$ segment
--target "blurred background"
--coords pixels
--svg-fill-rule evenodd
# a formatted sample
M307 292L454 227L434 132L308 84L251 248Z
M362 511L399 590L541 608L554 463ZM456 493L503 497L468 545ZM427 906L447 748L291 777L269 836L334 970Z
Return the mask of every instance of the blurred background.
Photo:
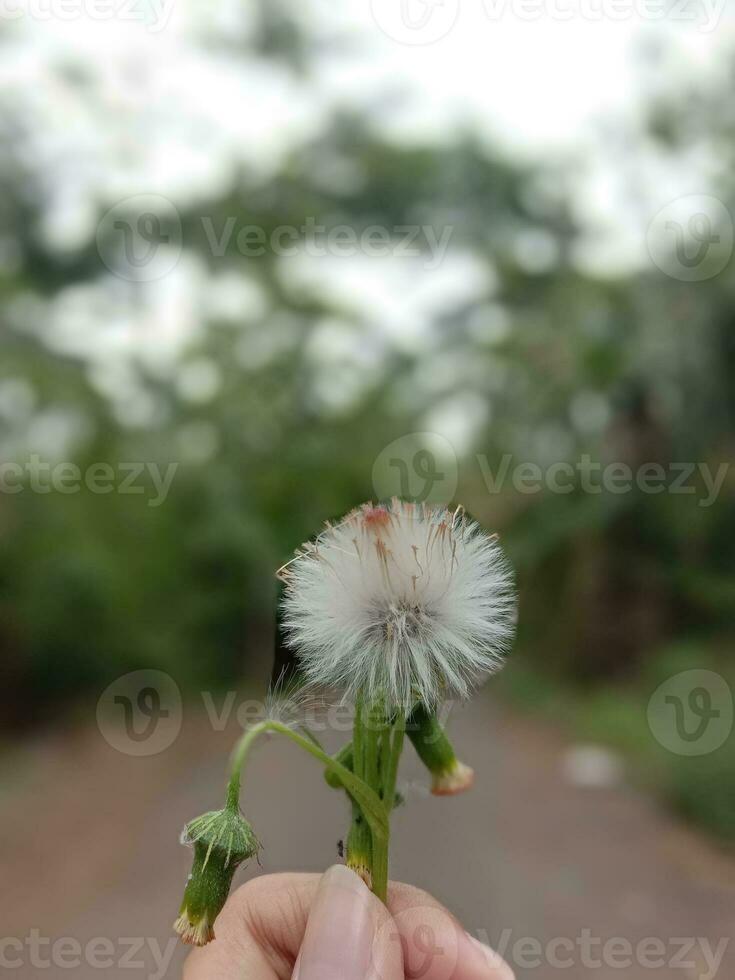
M182 952L167 945L190 859L176 841L183 822L219 802L226 757L247 705L265 696L274 652L275 570L324 522L362 501L397 494L464 507L500 536L518 574L519 636L506 670L450 722L463 756L478 769L478 791L454 802L426 799L420 769L406 760L406 807L396 816L395 875L433 889L479 937L502 944L518 975L557 976L546 942L555 937L662 941L659 975L710 978L717 974L702 942L679 958L671 937L708 937L713 950L732 933L735 890L735 738L732 734L735 478L730 466L735 442L734 23L730 4L476 4L247 0L34 1L0 13L0 660L0 796L5 968L17 976L91 975L178 976ZM321 869L334 860L348 820L342 804L290 747L273 742L259 751L244 802L264 843L263 869ZM566 977L651 977L645 961L585 963L578 943ZM525 936L541 943L539 963L512 946ZM92 938L103 937L114 951L89 954ZM123 936L141 939L124 963Z

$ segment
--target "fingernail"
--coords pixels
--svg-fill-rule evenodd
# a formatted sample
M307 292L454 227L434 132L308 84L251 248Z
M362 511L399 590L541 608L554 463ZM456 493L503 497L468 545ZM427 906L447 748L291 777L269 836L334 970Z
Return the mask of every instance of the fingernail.
M371 907L371 894L363 882L354 872L342 865L335 865L323 875L310 913L304 938L293 975L293 980L364 980L370 965L375 928L375 921Z

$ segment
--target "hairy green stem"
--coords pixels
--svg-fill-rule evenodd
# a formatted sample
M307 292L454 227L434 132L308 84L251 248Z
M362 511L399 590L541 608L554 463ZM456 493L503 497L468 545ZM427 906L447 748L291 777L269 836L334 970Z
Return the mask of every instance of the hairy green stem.
M385 768L383 791L383 800L386 812L390 815L395 805L396 788L398 769L403 746L406 724L405 714L401 711L397 715L394 721L392 738Z
M346 864L372 887L371 871L372 865L372 834L369 826L359 806L353 800L352 805L352 820L347 839Z
M383 903L387 903L388 875L389 853L389 840L387 836L385 838L379 839L373 836L372 859L372 891Z
M287 737L323 764L330 776L330 784L343 786L353 803L353 818L348 839L348 864L356 866L371 879L373 892L385 903L387 897L389 842L389 815L395 803L395 786L405 727L405 715L399 714L394 718L387 718L383 704L373 704L369 706L358 705L356 712L350 765L344 765L340 758L348 762L346 750L336 758L328 755L318 744L281 723L271 720L262 721L244 733L234 750L227 792L227 807L238 810L242 775L249 753L258 737L270 731Z
M386 816L388 820L395 801L395 784L405 724L404 716L388 717L383 702L374 702L369 705L360 705L356 712L353 739L354 767L362 763L364 780L382 800ZM389 833L383 836L372 834L368 869L373 891L382 901L386 902L388 879ZM359 824L354 815L348 842L348 865L355 866L364 861L364 845Z
M374 841L387 842L389 830L387 814L379 793L343 765L329 755L313 742L277 721L267 720L255 725L244 734L238 742L233 755L230 778L227 791L227 806L238 807L241 781L241 774L248 755L254 743L258 737L270 731L279 733L294 742L331 770L340 781L354 801L358 804L370 828Z
M334 756L334 759L354 773L354 749L352 740L343 746ZM327 783L330 787L337 789L344 788L339 778L335 776L331 770L325 770L324 776Z
M363 710L361 701L358 699L355 706L355 716L353 728L353 770L356 776L362 778L364 774L364 749L363 726Z
M380 759L379 752L381 732L385 724L384 716L381 705L371 704L366 715L366 722L364 734L364 755L365 759L364 780L379 794L381 785L380 774Z

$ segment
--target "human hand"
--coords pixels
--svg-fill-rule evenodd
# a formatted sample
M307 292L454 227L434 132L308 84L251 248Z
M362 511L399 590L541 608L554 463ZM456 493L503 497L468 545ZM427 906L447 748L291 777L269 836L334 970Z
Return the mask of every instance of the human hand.
M381 980L402 980L409 977L424 980L513 980L513 971L498 955L465 932L458 922L430 895L407 884L390 884L387 909L368 889L355 873L337 864L323 874L276 874L255 878L233 893L216 921L217 940L191 954L185 965L184 980Z

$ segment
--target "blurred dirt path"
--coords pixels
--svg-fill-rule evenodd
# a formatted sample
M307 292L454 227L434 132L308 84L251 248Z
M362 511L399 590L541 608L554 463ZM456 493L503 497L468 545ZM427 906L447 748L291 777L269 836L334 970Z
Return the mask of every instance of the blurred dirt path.
M567 745L556 730L497 708L490 700L477 699L468 710L455 713L450 727L461 754L477 771L475 791L457 799L436 799L425 794L426 779L409 748L401 775L408 803L396 813L391 875L426 887L453 909L472 933L491 940L514 965L517 977L649 980L653 977L712 980L711 954L723 940L732 939L716 975L723 980L735 977L735 861L625 785L601 790L571 786L564 780L562 762ZM0 879L2 883L2 937L17 937L23 945L3 946L5 972L16 978L116 976L149 980L179 977L183 951L171 941L171 926L188 872L189 854L176 842L184 821L220 803L226 757L237 729L214 732L201 705L187 708L182 733L170 749L150 758L130 758L109 747L93 724L41 740L5 760L1 792ZM262 863L239 873L237 879L281 869L320 870L337 859L336 846L348 823L342 798L322 785L319 768L291 745L274 740L258 748L247 777L242 804L264 844ZM81 966L62 968L79 956L74 943L81 948Z

